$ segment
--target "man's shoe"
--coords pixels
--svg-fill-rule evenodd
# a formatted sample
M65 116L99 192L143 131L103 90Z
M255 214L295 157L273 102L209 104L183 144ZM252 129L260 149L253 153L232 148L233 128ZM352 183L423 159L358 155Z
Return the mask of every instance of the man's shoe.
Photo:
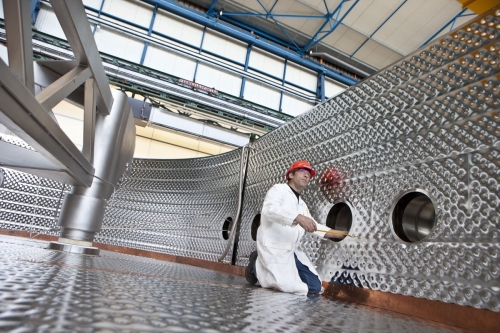
M250 256L249 259L249 263L246 268L245 271L245 277L248 283L252 285L255 285L258 281L258 280L253 272L254 270L256 260L258 255L257 256L257 251L253 251Z

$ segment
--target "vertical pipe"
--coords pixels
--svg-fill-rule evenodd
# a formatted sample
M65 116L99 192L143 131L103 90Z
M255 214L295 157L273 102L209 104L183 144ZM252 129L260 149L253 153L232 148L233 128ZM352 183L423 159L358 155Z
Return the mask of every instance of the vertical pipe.
M247 145L242 147L241 157L240 162L239 179L238 198L238 204L237 211L235 217L234 223L232 224L231 229L224 252L222 254L218 259L219 262L222 262L227 255L231 246L233 243L233 239L240 224L243 200L244 185L245 181L250 147Z
M150 21L150 24L147 35L150 36L151 36L156 16L157 15L158 5L156 4L153 11L152 17ZM149 42L145 42L143 50L140 61L140 64L143 65L146 54L148 48Z
M105 0L102 0L98 13L97 17L99 18L101 15L103 7ZM97 24L96 24L93 29L92 33L94 36L97 26Z
M247 48L246 58L245 60L244 71L246 72L248 71L250 54L253 46L253 44L249 44ZM244 98L244 92L246 80L246 77L242 77L242 81L240 91L239 97L242 98Z
M285 83L286 73L287 63L287 59L285 59L284 66L282 81L282 85L283 87ZM282 110L283 94L284 94L283 91L281 91L280 96L280 100L279 104L278 111L282 112Z

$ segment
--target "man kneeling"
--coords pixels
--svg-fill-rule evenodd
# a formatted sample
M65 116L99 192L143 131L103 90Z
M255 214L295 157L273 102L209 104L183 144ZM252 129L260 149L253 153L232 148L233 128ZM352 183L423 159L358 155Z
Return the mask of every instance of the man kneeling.
M261 222L257 234L257 251L252 252L245 274L247 281L251 284L259 283L263 287L301 295L320 293L322 289L321 282L315 269L303 251L299 249L301 239L306 232L313 233L319 237L332 238L341 238L345 236L324 232L331 229L314 221L311 216L305 202L301 199L300 194L308 185L315 172L308 161L297 161L290 166L286 173L287 184L276 184L266 194L261 213ZM317 231L318 227L326 231Z

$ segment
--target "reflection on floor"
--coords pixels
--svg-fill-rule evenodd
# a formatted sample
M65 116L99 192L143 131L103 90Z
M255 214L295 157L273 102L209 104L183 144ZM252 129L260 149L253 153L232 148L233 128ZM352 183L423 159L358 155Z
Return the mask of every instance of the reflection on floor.
M100 257L91 257L45 250L46 242L6 236L0 236L0 331L25 332L260 332L465 332L455 328L368 307L332 300L321 296L312 298L302 297L249 286L243 278L196 267L115 253L102 251Z

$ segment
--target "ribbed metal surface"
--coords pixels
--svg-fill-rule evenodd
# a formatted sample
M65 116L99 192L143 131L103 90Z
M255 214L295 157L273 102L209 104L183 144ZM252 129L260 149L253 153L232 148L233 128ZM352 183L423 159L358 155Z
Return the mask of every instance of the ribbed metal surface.
M303 195L317 221L325 223L330 208L338 201L347 201L353 208L353 223L351 232L358 237L340 242L319 241L311 236L305 237L302 246L316 264L323 279L390 292L500 311L500 207L498 198L500 178L500 132L498 108L500 101L499 34L500 10L494 18L490 12L487 20L478 19L384 70L354 87L272 132L256 142L250 157L238 264L244 265L255 245L250 236L250 227L253 217L260 212L265 193L273 184L284 181L284 171L295 160L308 159L319 173ZM436 208L436 225L424 242L410 244L400 241L391 229L391 210L395 202L403 193L417 189L429 196ZM488 20L496 23L488 25Z
M91 257L45 250L47 243L4 236L0 236L0 331L19 332L281 332L423 332L464 332L458 329L394 313L319 297L307 298L248 286L244 278L195 267L103 251L100 257Z
M12 229L54 235L58 233L50 230L58 227L57 222L62 201L65 193L69 191L71 187L57 182L32 175L8 169L0 169L0 171L3 175L3 182L0 182L0 228Z
M134 159L131 175L125 177L119 189L115 193L109 203L103 223L103 229L96 238L98 242L141 249L169 254L215 261L223 252L227 243L222 234L224 221L229 217L235 219L237 207L241 149L217 156L197 159L159 160Z

